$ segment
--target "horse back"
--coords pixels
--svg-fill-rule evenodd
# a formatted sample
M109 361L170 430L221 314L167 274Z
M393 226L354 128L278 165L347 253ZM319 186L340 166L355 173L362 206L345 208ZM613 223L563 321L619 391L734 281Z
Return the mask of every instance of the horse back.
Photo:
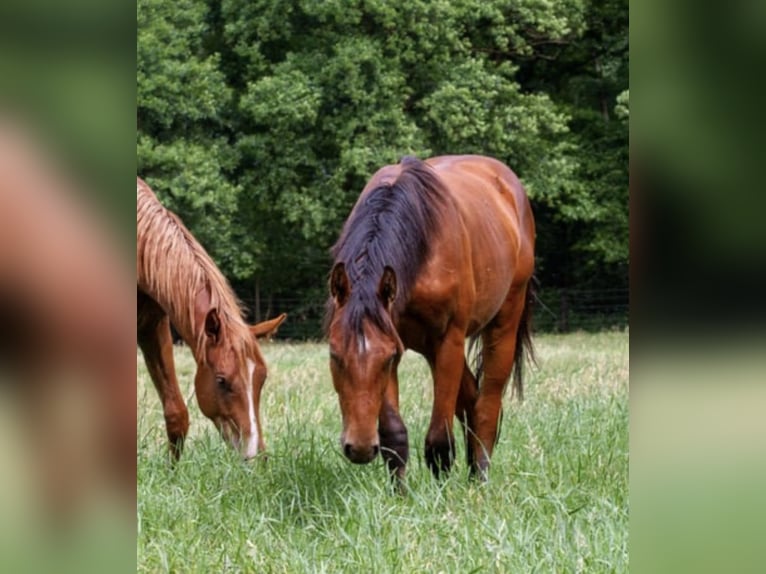
M430 260L425 266L414 295L421 301L428 300L428 305L419 305L430 310L432 323L438 331L449 321L461 321L469 333L480 329L493 318L514 288L524 286L532 276L534 264L534 222L526 194L516 175L504 164L491 158L479 156L439 156L426 161L437 173L451 199L452 213L446 214L440 237L434 240Z

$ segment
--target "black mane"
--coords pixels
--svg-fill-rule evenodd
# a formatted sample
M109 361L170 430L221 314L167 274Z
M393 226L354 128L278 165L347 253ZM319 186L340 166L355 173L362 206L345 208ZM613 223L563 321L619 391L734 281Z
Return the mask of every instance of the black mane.
M393 308L394 315L400 312L407 300L418 273L429 254L429 240L438 229L441 219L439 215L443 211L446 195L442 182L430 167L416 158L406 157L401 160L402 171L394 182L384 184L370 191L362 203L358 204L345 224L339 239L331 251L335 263L344 263L351 289L343 320L346 334L362 335L362 321L365 317L386 333L392 333L394 327L377 295L377 290L385 265L393 268L397 279L397 293ZM333 308L331 299L328 303L328 319L331 318Z

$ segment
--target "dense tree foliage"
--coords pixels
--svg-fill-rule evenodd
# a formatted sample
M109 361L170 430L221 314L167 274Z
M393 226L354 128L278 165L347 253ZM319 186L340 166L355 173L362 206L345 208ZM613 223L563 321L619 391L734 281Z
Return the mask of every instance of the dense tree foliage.
M251 304L257 290L264 308L270 299L285 297L322 304L329 263L328 251L363 185L377 168L406 154L478 153L497 157L515 170L527 187L538 219L538 274L543 287L626 286L628 254L628 0L463 0L443 1L421 0L138 0L138 169L167 205L179 213Z

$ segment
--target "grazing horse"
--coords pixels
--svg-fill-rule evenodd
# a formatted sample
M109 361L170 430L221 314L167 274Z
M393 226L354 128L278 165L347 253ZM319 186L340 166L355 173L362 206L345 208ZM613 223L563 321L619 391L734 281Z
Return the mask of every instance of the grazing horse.
M123 498L131 524L135 520L136 470L135 356L133 326L134 300L130 285L132 270L119 237L78 180L51 153L50 147L23 121L0 114L0 315L0 373L3 421L19 420L23 447L2 452L2 465L20 472L41 490L32 493L30 511L39 507L54 521L75 519L103 487L116 487ZM23 504L16 510L5 509L6 521L26 520L26 495L3 483L3 491Z
M226 440L248 460L265 449L259 414L260 393L268 372L256 339L271 334L284 321L285 315L249 327L242 318L241 307L228 283L209 256L176 215L164 208L147 185L139 178L137 184L137 336L148 370L162 402L171 453L177 460L189 427L188 411L178 385L174 367L170 322L174 325L192 351L196 362L195 391L201 411L212 420Z
M421 161L412 157L380 169L365 186L334 246L326 326L329 343L332 380L339 399L343 425L341 444L345 456L354 463L368 463L381 451L392 475L403 479L408 455L408 432L399 413L398 365L404 349L412 349L425 357L432 371L434 400L430 424L425 441L425 459L435 476L450 469L455 453L452 419L457 416L463 425L470 472L485 478L496 439L504 389L514 370L514 390L523 397L522 365L525 351L531 351L529 332L531 311L535 226L527 195L515 174L498 160L479 156L443 156ZM466 339L481 343L480 372L472 373L465 358Z

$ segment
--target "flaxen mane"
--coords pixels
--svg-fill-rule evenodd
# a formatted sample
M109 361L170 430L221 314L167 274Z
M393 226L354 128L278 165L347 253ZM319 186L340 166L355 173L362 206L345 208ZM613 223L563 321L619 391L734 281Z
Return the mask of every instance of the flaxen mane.
M242 317L242 310L240 304L227 281L205 250L196 240L176 215L164 208L150 189L142 180L138 179L137 186L137 277L151 289L151 294L166 311L177 329L186 337L187 333L195 339L186 343L193 346L195 357L202 360L205 340L204 329L195 327L195 298L202 289L209 289L211 308L217 308L220 319L222 334L249 356L253 354L254 339Z

